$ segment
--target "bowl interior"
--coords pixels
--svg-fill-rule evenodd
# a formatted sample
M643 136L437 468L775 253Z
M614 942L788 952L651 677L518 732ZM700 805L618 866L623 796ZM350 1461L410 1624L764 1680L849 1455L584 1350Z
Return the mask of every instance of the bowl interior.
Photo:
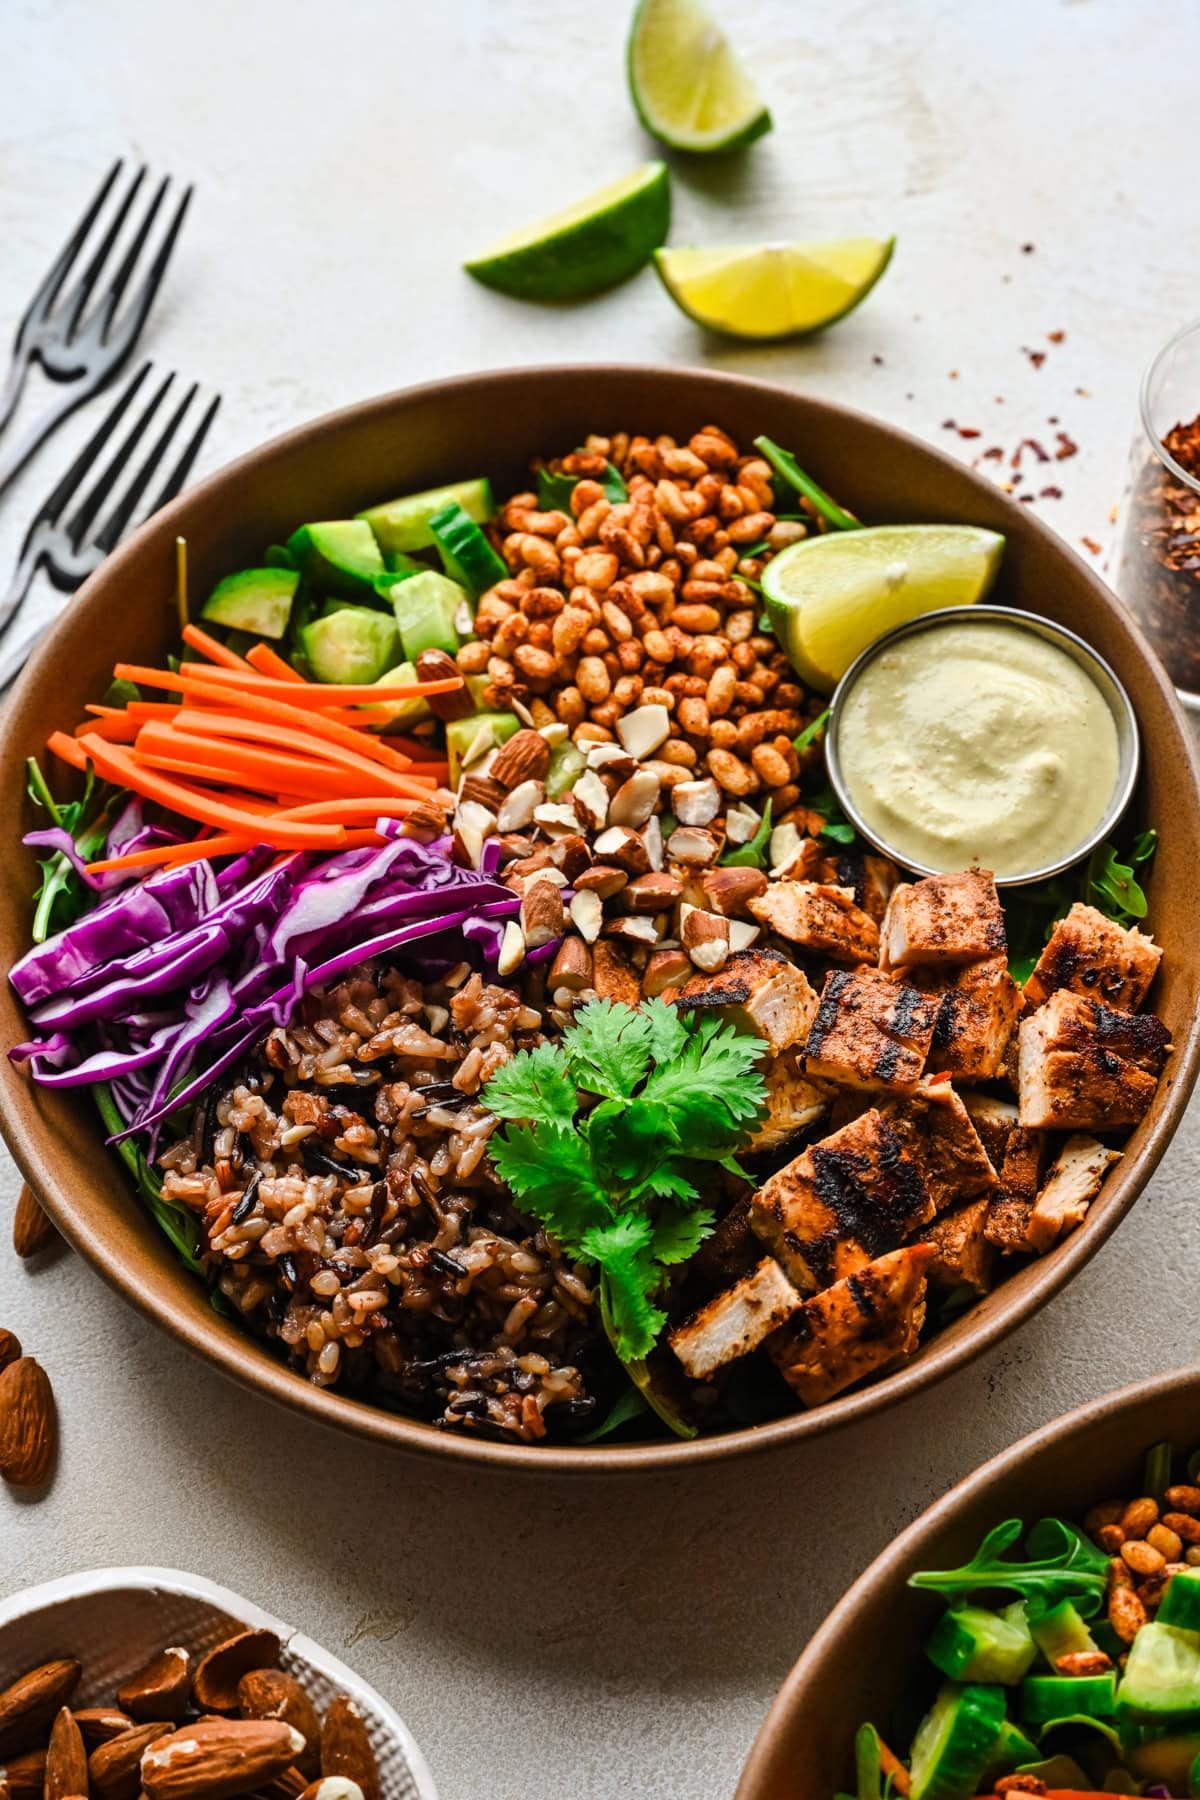
M975 1472L908 1528L864 1573L830 1615L791 1671L759 1734L737 1790L736 1800L825 1800L853 1785L853 1736L860 1723L872 1721L899 1755L907 1752L909 1740L893 1721L910 1717L914 1692L929 1698L921 1646L944 1608L936 1595L906 1587L907 1577L918 1569L957 1567L972 1555L986 1531L1007 1518L1020 1518L1028 1525L1051 1513L1078 1520L1098 1500L1139 1492L1144 1451L1154 1443L1169 1440L1178 1451L1200 1443L1200 1370L1155 1378L1099 1400L1039 1430Z
M315 1642L236 1594L201 1578L171 1570L132 1567L96 1571L60 1579L14 1595L0 1605L0 1689L42 1662L68 1655L84 1664L76 1705L111 1704L116 1689L168 1644L183 1644L196 1659L244 1626L273 1630L282 1642L280 1667L301 1682L320 1715L338 1694L349 1694L363 1714L379 1764L382 1800L436 1800L436 1792L424 1760L400 1717L378 1692Z
M518 1447L459 1437L312 1386L215 1313L133 1197L117 1159L106 1154L89 1100L36 1088L7 1059L0 1063L0 1124L18 1161L68 1239L133 1303L233 1378L317 1418L386 1442L480 1462L572 1472L708 1460L806 1438L873 1411L952 1370L1040 1305L1098 1246L1139 1192L1177 1123L1197 1071L1200 956L1192 923L1200 898L1200 786L1186 729L1166 678L1107 589L1045 526L967 469L890 427L844 409L757 382L700 371L581 366L465 377L365 403L276 440L214 476L153 520L91 579L29 667L0 720L0 959L7 968L28 945L32 864L19 839L33 821L24 794L24 764L56 726L70 730L107 684L115 658L141 662L162 656L174 631L174 538L186 535L193 598L305 520L336 517L407 490L486 472L502 493L527 482L530 457L574 448L589 431L626 429L684 437L711 419L744 443L767 431L868 521L938 520L992 526L1008 538L995 600L1046 615L1078 632L1111 664L1129 692L1141 725L1144 755L1134 814L1162 828L1148 921L1166 952L1154 1003L1173 1031L1176 1049L1154 1104L1080 1230L987 1296L891 1377L814 1411L695 1442L585 1448ZM6 982L0 985L0 1032L6 1045L24 1039L28 1027Z

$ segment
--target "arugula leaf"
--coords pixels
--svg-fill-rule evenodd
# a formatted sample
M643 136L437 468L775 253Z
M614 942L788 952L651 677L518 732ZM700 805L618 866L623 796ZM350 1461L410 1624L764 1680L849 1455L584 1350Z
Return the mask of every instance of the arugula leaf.
M772 798L768 796L760 823L751 839L736 849L724 852L720 858L722 866L765 868L768 862L772 812Z
M830 715L830 709L826 708L820 715L809 723L793 740L793 747L798 753L802 752L824 735Z
M597 1265L600 1315L614 1348L655 1410L685 1436L692 1428L651 1389L644 1364L667 1320L662 1300L668 1270L691 1257L714 1227L714 1213L702 1201L702 1182L711 1183L713 1164L740 1175L734 1156L766 1101L758 1065L763 1044L712 1015L678 1015L659 999L638 1008L598 1000L582 1007L561 1041L516 1055L485 1086L484 1101L507 1123L490 1139L493 1164L519 1206L556 1238L566 1254Z
M801 494L828 524L839 530L859 529L861 522L843 508L823 489L802 470L794 456L765 435L754 438L754 446L765 459L783 483Z
M594 1443L613 1433L621 1426L646 1413L649 1409L645 1397L631 1381L611 1407L604 1419L590 1431L577 1438L576 1442L584 1444Z
M581 477L542 468L537 471L539 507L544 511L570 511L570 502L574 489ZM606 497L613 504L624 503L628 498L628 490L620 472L610 463L606 463L600 482Z
M922 1571L910 1576L908 1586L935 1590L954 1600L982 1590L1002 1589L1050 1600L1071 1597L1082 1615L1090 1616L1098 1609L1105 1591L1109 1558L1073 1525L1059 1518L1042 1519L1030 1532L1025 1544L1026 1562L1006 1560L1005 1554L1021 1537L1024 1528L1020 1520L1008 1519L987 1533L971 1561L959 1569L944 1571Z
M1127 854L1128 861L1121 861L1115 845L1109 840L1099 846L1081 867L1041 883L1009 891L1004 906L1009 946L1009 972L1022 985L1027 980L1056 924L1077 900L1090 904L1122 926L1128 928L1147 915L1147 898L1136 877L1136 871L1154 858L1158 835L1152 828L1138 835Z

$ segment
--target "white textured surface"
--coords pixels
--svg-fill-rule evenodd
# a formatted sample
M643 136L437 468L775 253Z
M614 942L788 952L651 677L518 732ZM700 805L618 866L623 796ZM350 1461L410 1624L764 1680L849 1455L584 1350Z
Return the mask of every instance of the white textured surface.
M225 393L211 461L342 401L429 376L490 364L613 356L740 368L845 398L966 452L1068 429L1081 452L1043 475L1065 492L1043 510L1072 539L1107 539L1109 508L1119 495L1140 367L1168 331L1195 310L1200 191L1179 160L1193 108L1200 11L1177 0L848 0L838 5L749 0L731 11L775 111L777 131L730 168L680 172L675 240L898 231L896 262L866 307L823 342L761 351L708 344L669 305L651 273L591 306L553 313L525 309L473 286L456 264L488 238L613 176L647 153L621 86L623 8L578 0L205 0L6 0L0 160L0 319L12 319L106 159L123 149L197 179L198 199L147 348ZM1031 1426L1089 1395L1196 1356L1194 1222L1200 1141L1193 1123L1133 1215L1071 1289L1005 1347L919 1402L798 1456L728 1468L699 1482L537 1486L434 1472L329 1438L234 1392L144 1325L72 1258L31 1274L0 1254L0 1315L51 1370L62 1407L65 1454L52 1494L36 1505L0 1494L0 1591L90 1564L147 1561L194 1568L283 1613L374 1681L411 1723L447 1800L629 1793L681 1800L728 1794L765 1705L807 1633L866 1559L954 1478ZM0 513L0 569L15 552L19 521L66 460L61 440ZM985 435L965 442L940 429L948 417ZM1021 347L1048 353L1036 371Z

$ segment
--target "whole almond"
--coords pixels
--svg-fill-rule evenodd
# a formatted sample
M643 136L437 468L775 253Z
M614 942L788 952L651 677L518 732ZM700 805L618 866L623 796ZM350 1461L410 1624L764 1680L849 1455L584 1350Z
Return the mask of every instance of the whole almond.
M139 1722L168 1719L178 1722L187 1710L190 1685L190 1661L187 1651L175 1645L164 1650L139 1672L127 1680L117 1691L117 1703L133 1720Z
M14 1333L4 1328L0 1328L0 1371L22 1356L22 1348L19 1340Z
M549 767L551 753L549 744L537 730L523 729L515 733L496 753L488 772L491 779L500 783L508 790L529 779L544 780Z
M33 1257L48 1246L57 1236L56 1229L27 1183L20 1190L13 1222L13 1246L17 1255L24 1259Z
M93 1750L88 1763L92 1794L99 1800L136 1800L141 1786L141 1763L144 1753L151 1745L172 1732L175 1724L171 1721L152 1721L134 1725L119 1735L113 1737Z
M81 1733L85 1747L90 1751L131 1729L135 1723L133 1718L114 1707L95 1707L75 1710L74 1716Z
M8 1758L33 1747L63 1705L67 1704L81 1676L81 1664L71 1659L58 1659L34 1668L0 1693L0 1757Z
M88 1761L79 1727L68 1707L64 1705L56 1715L48 1743L44 1794L46 1800L69 1800L69 1796L88 1795Z
M10 1800L42 1800L44 1790L47 1755L45 1748L37 1748L11 1758L5 1763L0 1765L0 1774L6 1785Z
M23 1356L0 1370L0 1475L16 1487L36 1487L45 1482L53 1468L57 1444L56 1410L49 1379L35 1359ZM2 1718L0 1714L0 1754L2 1750Z
M263 1630L246 1630L221 1643L200 1660L193 1677L193 1694L197 1705L206 1711L220 1713L234 1713L239 1705L239 1682L250 1671L273 1667L278 1661L280 1642L276 1634Z
M241 1717L281 1720L291 1725L303 1735L306 1741L305 1751L297 1758L297 1766L310 1781L318 1774L320 1766L320 1722L313 1703L302 1686L290 1675L276 1669L257 1669L243 1676L238 1686L238 1709Z
M357 1784L365 1800L380 1800L380 1787L378 1766L363 1716L354 1702L345 1696L337 1696L326 1713L320 1740L320 1762L322 1775L326 1777L343 1776Z
M299 1800L309 1784L306 1778L297 1765L292 1765L280 1774L257 1788L255 1800Z
M142 1787L151 1800L223 1800L256 1791L288 1769L305 1747L301 1734L284 1722L211 1718L202 1718L157 1741L143 1755L141 1765Z

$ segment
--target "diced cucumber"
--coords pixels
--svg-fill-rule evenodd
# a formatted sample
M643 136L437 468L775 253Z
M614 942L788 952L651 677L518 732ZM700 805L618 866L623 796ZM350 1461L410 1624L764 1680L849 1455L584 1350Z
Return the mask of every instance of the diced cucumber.
M1140 1628L1130 1646L1128 1660L1119 1688L1118 1705L1120 1713L1159 1721L1196 1719L1200 1727L1200 1633L1153 1620Z
M470 754L483 733L483 749L491 748L504 743L522 726L517 715L507 712L483 712L447 722L446 733L450 786L456 789L463 770L463 759Z
M1024 1605L1018 1602L1001 1613L979 1606L967 1605L946 1610L926 1645L926 1654L938 1669L953 1680L992 1682L1013 1685L1023 1677L1038 1653L1026 1621Z
M1158 1623L1182 1628L1194 1632L1200 1632L1200 1568L1188 1568L1173 1575L1167 1585L1156 1616Z
M370 526L382 552L413 552L430 547L436 542L430 526L431 517L450 501L456 501L474 521L481 523L491 518L496 508L488 479L473 479L426 490L366 509L356 516Z
M471 696L476 712L487 710L484 698L486 690L491 684L491 678L485 673L467 675L466 684Z
M392 591L392 605L407 659L413 661L426 649L440 649L453 656L459 647L459 636L455 622L458 609L467 597L463 588L446 575L426 569L399 582Z
M243 570L229 576L218 583L203 606L201 619L261 637L280 639L286 634L295 592L301 578L293 568L264 567Z
M1038 1747L1012 1720L1006 1718L996 1741L995 1746L981 1777L981 1791L986 1792L996 1779L1015 1770L1040 1754Z
M546 779L547 800L556 800L571 790L586 766L585 752L567 738L553 747Z
M317 587L352 598L374 592L375 578L386 573L381 552L369 526L359 519L320 522L304 525L289 538L287 546L305 577Z
M855 1752L857 1800L883 1800L884 1782L880 1737L875 1727L868 1722L859 1728L855 1738Z
M1029 1626L1034 1642L1053 1668L1059 1657L1068 1654L1095 1652L1097 1646L1087 1626L1071 1600L1065 1599L1040 1613L1035 1609L1029 1611Z
M1141 1783L1167 1785L1173 1793L1194 1792L1190 1784L1197 1759L1200 1755L1200 1730L1166 1731L1159 1728L1139 1732L1137 1742L1126 1742L1123 1730L1123 1756L1128 1767Z
M918 1728L910 1756L911 1800L960 1800L975 1793L984 1770L993 1755L1004 1724L1007 1695L1001 1686L943 1684L931 1709Z
M384 554L385 567L392 574L414 574L428 570L429 564L403 552L389 551Z
M316 681L354 684L376 682L396 661L400 652L399 634L394 621L388 615L370 608L346 606L309 623L301 632L301 647Z
M267 548L263 558L263 566L271 568L295 569L297 565L291 552L285 545L273 544Z
M1028 1723L1041 1724L1075 1715L1096 1718L1111 1718L1116 1712L1117 1676L1111 1669L1101 1674L1084 1676L1040 1675L1028 1677L1021 1683L1021 1714Z
M446 574L464 587L475 601L491 587L508 578L509 570L478 525L457 501L450 501L429 519L431 528Z
M388 724L378 729L407 731L417 724L434 717L427 701L421 695L408 700L381 703L387 707L391 715ZM392 685L415 685L420 681L412 661L405 660L392 669L385 671L379 678L380 682Z
M1040 1780L1047 1790L1073 1790L1077 1793L1086 1792L1091 1786L1090 1779L1079 1763L1070 1755L1058 1754L1040 1761L1032 1761L1019 1765L1015 1772L1033 1776Z

